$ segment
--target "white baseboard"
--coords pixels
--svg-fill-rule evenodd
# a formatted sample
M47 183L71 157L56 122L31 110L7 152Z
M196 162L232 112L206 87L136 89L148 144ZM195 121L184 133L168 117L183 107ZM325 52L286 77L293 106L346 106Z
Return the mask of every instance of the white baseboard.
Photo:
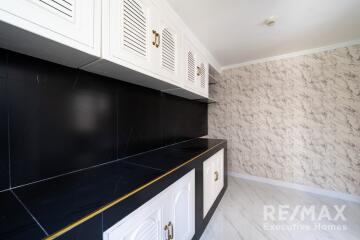
M227 175L239 178L258 182L276 186L293 189L305 192L307 192L320 195L352 202L359 203L360 203L360 196L353 195L345 193L328 190L325 190L320 188L307 186L288 182L261 177L237 173L235 172L229 171Z

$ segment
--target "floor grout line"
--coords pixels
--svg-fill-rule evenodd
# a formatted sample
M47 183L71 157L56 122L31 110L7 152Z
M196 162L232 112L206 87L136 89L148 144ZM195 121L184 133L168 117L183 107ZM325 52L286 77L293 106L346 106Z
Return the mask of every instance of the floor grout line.
M47 236L49 236L49 235L45 229L36 218L26 206L16 194L14 191L10 190L15 197L18 201L24 208L27 212L33 219L38 225Z

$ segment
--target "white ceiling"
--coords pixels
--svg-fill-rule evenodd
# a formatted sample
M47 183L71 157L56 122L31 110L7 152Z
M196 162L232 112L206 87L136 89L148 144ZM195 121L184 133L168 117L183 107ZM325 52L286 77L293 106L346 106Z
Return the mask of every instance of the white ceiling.
M360 38L360 0L167 0L174 9L199 39L222 66L226 66L259 59L335 44ZM263 23L268 16L279 16L278 22L272 27L267 27Z

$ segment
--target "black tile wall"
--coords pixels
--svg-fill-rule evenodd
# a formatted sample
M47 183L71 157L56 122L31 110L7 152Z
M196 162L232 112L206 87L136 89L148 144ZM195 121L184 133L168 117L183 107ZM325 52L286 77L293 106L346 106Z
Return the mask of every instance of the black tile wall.
M208 124L207 119L208 109L206 104L177 97L175 96L164 94L164 101L162 101L162 125L164 141L163 144L166 145L172 144L181 141L198 137L203 135L207 135Z
M161 93L153 90L130 85L128 85L118 88L118 147L118 158L138 153L157 148L162 146L162 138L161 113L165 111L160 109L161 105Z
M7 76L7 51L0 48L0 79L8 77Z
M8 142L8 114L7 110L8 108L7 104L6 91L6 78L5 80L6 74L6 54L0 51L0 191L9 188L9 165Z
M0 132L0 167L3 172L7 172L9 160L8 148L10 147L11 181L12 186L17 186L104 163L127 156L153 149L180 141L207 135L207 105L202 103L164 94L158 91L137 86L79 70L69 68L27 56L0 49ZM8 117L9 125L10 146L7 141ZM8 175L4 177L0 173L0 178L9 179Z
M61 174L115 159L116 127L116 91L112 81L100 82L92 75L63 67L31 59L21 58L12 55L9 59L8 83L10 108L10 117L12 186L15 186Z

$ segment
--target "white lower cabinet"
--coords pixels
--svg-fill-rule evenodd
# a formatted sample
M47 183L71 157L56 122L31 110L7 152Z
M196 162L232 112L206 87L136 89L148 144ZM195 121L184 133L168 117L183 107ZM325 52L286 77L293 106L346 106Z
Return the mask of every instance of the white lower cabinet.
M193 170L152 199L116 224L112 227L104 232L103 237L104 240L171 240L169 239L184 240L191 239L195 232L195 170Z
M203 163L203 189L204 193L203 204L204 208L203 209L203 217L205 217L224 186L224 148L208 159Z
M170 214L169 218L172 220L168 223L170 226L170 236L173 231L173 238L168 237L164 239L171 239L182 240L191 239L195 232L195 170L192 170L190 173L174 185L169 193L168 197L169 203L168 213Z

